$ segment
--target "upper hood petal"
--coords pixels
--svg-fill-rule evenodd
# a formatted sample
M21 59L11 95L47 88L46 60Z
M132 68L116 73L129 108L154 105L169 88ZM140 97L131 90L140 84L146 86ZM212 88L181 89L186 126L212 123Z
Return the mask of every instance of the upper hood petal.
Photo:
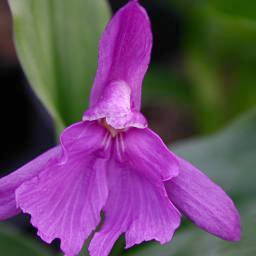
M106 28L100 42L98 68L91 94L90 101L90 106L93 106L98 103L103 93L104 88L114 81L125 81L129 86L131 90L131 106L132 110L139 111L141 102L141 91L142 81L149 64L152 45L152 36L150 22L146 12L137 1L131 1L117 12Z

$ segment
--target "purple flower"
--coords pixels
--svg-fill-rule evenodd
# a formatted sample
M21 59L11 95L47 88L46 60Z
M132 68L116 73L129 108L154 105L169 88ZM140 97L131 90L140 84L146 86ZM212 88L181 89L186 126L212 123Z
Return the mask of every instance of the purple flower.
M211 181L195 167L171 152L163 143L159 136L148 128L146 119L140 112L142 81L149 63L152 44L152 37L149 18L137 1L131 1L116 14L107 27L100 42L99 65L90 100L90 107L85 113L82 121L71 126L64 130L60 138L60 145L48 151L16 171L0 180L0 219L4 220L17 214L21 211L31 214L31 222L38 230L38 235L45 241L49 243L56 238L61 239L61 248L67 256L77 255L81 249L85 240L101 222L101 210L104 214L103 223L94 235L89 247L91 256L107 256L115 242L121 234L125 234L127 248L145 241L154 239L162 243L169 242L180 223L181 215L185 215L201 228L223 239L234 241L240 240L240 224L239 215L232 201L221 188Z

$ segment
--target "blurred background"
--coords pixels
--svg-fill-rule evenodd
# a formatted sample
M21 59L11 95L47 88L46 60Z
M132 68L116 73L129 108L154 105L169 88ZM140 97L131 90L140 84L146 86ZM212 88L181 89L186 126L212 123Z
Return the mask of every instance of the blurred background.
M193 226L185 221L173 242L166 246L160 247L154 243L148 243L124 253L128 255L192 256L197 255L227 256L256 256L256 233L253 229L252 222L256 231L255 204L256 189L254 183L256 176L255 166L256 146L256 120L255 116L256 94L256 11L256 2L245 0L212 0L207 1L195 0L143 0L142 4L147 10L151 19L154 38L152 61L144 82L142 111L149 120L150 127L160 135L168 145L174 144L173 149L199 166L211 177L228 190L246 215L243 219L245 224L244 240L237 245L230 245L199 231ZM96 70L97 47L99 36L110 16L128 1L114 0L96 3L91 0L75 0L70 4L67 0L36 4L31 0L10 1L14 18L12 23L11 13L7 0L0 0L0 39L1 129L0 168L2 176L15 169L56 144L56 135L62 128L79 119L86 106L90 87ZM58 240L49 248L35 236L36 231L29 224L29 217L21 215L2 224L0 231L0 250L3 255L58 255ZM113 251L113 255L124 255L122 251L123 242L121 238ZM54 97L61 90L62 100L55 104ZM49 28L52 28L54 47L50 46ZM58 63L57 71L51 71L52 62ZM17 52L14 46L13 32L16 38ZM82 95L81 101L75 100L78 93ZM73 110L67 108L74 105ZM60 86L55 91L54 86ZM42 102L48 107L48 112Z

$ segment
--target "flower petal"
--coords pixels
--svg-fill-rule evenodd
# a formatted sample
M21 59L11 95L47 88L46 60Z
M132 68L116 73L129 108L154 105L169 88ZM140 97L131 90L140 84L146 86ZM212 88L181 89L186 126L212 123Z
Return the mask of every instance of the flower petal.
M85 154L86 153L95 151L100 150L103 145L104 140L101 139L106 135L106 130L102 126L97 123L99 122L93 122L83 121L74 124L65 129L62 133L60 137L61 144L65 155L63 161L75 154L81 153Z
M135 111L131 111L130 99L131 91L130 87L123 81L115 81L105 88L101 97L100 101L94 106L90 108L84 113L83 120L91 121L100 119L105 118L108 125L109 125L116 129L122 129L130 127L144 128L147 126L147 122L144 116L139 112Z
M14 172L0 179L0 220L4 220L13 216L19 213L20 209L16 207L15 194L15 190L24 182L32 178L40 173L51 159L58 158L61 154L61 150L59 146L58 146L49 150L28 163L20 168Z
M179 210L201 228L223 239L228 240L236 241L240 239L240 234L241 230L240 223L240 217L238 212L232 201L224 191L219 186L215 184L205 175L192 165L179 157L180 165L180 174L176 177L166 183L166 188L170 199Z
M142 81L148 67L152 45L152 36L150 22L146 12L139 4L137 1L132 1L117 12L108 25L101 39L99 53L99 60L97 73L92 90L90 100L90 106L97 104L103 94L104 88L114 81L124 81L131 87L131 106L132 110L139 111L140 107Z
M16 198L18 206L25 212L31 215L31 222L38 230L38 235L45 241L49 243L56 238L61 239L61 249L69 256L77 255L81 249L85 240L100 221L100 212L105 203L108 193L106 178L106 166L108 155L103 152L104 148L102 143L104 140L103 128L95 122L81 122L66 129L62 135L61 139L65 152L64 157L57 161L53 161L49 162L47 167L35 178L22 184L16 191Z
M72 256L77 255L81 249L85 240L100 222L100 212L105 203L107 196L107 191L105 167L106 159L93 157L81 156L68 161L63 165L51 165L48 170L43 172L37 177L30 181L23 183L16 191L16 198L18 206L25 212L32 215L31 222L38 230L38 235L45 241L50 243L56 238L61 239L61 248L67 255Z
M143 241L148 241L154 239L163 243L170 241L175 230L179 226L180 220L180 214L167 197L163 184L160 179L158 180L142 176L140 173L126 165L117 163L113 161L108 169L109 186L110 190L108 200L104 208L105 216L104 223L100 231L95 234L90 244L89 249L91 256L107 256L115 242L122 233L126 232L126 248L130 247Z
M147 128L145 129L138 129L134 128L128 130L125 134L124 140L125 144L124 149L130 161L135 168L142 171L151 172L160 174L163 180L167 180L172 178L178 175L179 171L179 166L178 161L174 155L165 145L159 136L151 130Z

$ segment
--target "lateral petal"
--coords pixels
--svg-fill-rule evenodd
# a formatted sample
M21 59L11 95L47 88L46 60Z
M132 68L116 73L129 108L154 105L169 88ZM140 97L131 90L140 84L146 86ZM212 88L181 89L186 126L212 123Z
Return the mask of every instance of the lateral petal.
M110 187L109 197L104 210L105 216L104 223L100 231L95 234L90 244L89 249L91 256L107 256L115 242L122 233L126 233L126 248L130 247L143 241L148 241L154 239L162 243L170 241L175 230L179 226L180 220L180 215L178 211L169 200L166 194L164 186L160 179L156 180L155 178L145 177L135 170L126 165L112 161L111 165L108 169L109 189Z
M131 106L132 110L139 111L140 107L142 81L149 64L152 45L152 36L150 22L146 12L137 1L131 1L126 5L120 9L112 19L106 28L101 39L99 49L99 55L98 68L91 94L90 101L90 105L91 107L98 103L103 93L103 91L112 81L124 81L131 87Z
M214 183L205 175L190 163L179 157L180 167L180 175L165 183L168 194L170 199L178 209L198 226L206 231L226 240L236 241L240 240L241 227L240 226L240 216L233 202L229 197L219 186Z
M45 167L50 160L59 158L61 154L61 150L59 146L57 146L44 153L39 156L25 165L21 167L14 172L0 179L0 220L4 220L13 216L19 213L20 209L16 206L15 195L15 190L24 182L38 175Z

